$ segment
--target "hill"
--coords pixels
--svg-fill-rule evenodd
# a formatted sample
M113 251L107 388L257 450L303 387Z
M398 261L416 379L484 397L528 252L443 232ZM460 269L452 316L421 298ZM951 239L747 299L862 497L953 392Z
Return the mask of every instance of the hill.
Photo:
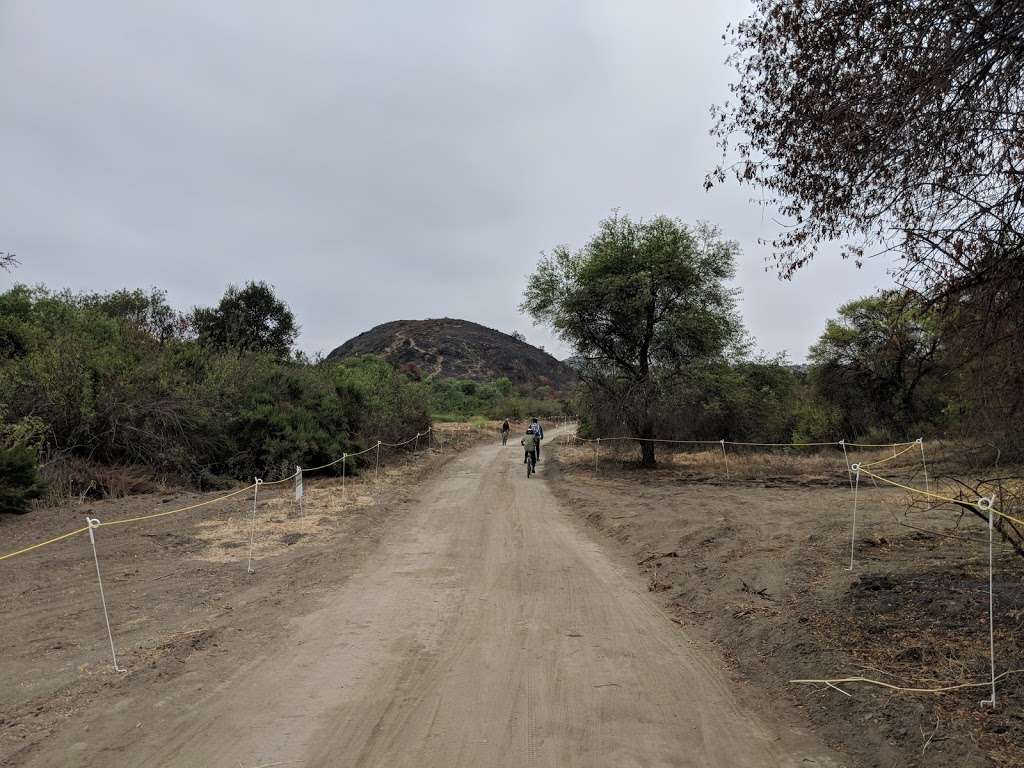
M575 382L576 376L571 368L544 351L508 334L465 320L445 318L437 319L392 321L375 327L345 342L326 357L329 362L366 354L380 355L397 365L415 365L424 378L464 379L488 382L506 376L513 384L533 386L546 385L557 391L565 391Z

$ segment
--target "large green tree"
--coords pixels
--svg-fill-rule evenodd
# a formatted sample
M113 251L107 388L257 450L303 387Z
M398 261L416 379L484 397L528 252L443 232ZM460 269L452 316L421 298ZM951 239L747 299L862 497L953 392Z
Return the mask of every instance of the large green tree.
M607 400L618 404L622 423L640 438L654 438L658 429L655 416L662 395L669 391L688 367L723 357L730 348L740 344L743 332L734 304L735 290L725 284L733 275L736 244L722 239L718 230L705 224L692 229L677 219L661 216L639 222L617 213L601 222L598 233L578 252L561 245L543 257L529 279L521 308L537 322L549 325L559 337L575 349L583 385L606 394ZM654 442L642 441L641 463L649 468L655 465Z
M871 427L895 428L903 435L913 425L936 420L941 409L937 388L942 365L942 346L937 319L923 309L907 294L896 291L884 291L874 295L852 301L840 307L838 318L830 320L818 342L810 350L812 373L819 395L826 401L838 407L844 415L848 434L858 434Z
M267 352L281 358L287 357L300 330L288 305L276 296L273 287L262 281L246 283L242 288L230 285L216 308L197 308L192 315L192 321L200 343L218 350L231 350L247 352Z

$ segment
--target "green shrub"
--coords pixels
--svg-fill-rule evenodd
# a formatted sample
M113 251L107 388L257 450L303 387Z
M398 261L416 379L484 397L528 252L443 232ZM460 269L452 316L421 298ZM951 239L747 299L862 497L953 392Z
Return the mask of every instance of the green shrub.
M208 488L223 487L230 479L275 478L291 473L295 465L315 466L360 449L376 438L392 442L428 428L429 422L429 389L380 359L366 358L338 364L313 364L300 356L284 356L280 348L263 351L212 348L193 339L183 318L165 305L160 291L81 295L20 286L0 295L0 447L27 444L25 434L34 436L32 446L52 458L87 459L94 466L140 466ZM27 492L33 484L18 474ZM21 441L3 437L22 433Z
M41 497L45 491L45 486L39 477L36 456L30 448L0 448L0 513L22 514L30 511L32 501Z
M456 380L435 380L430 383L431 400L430 404L432 416L438 421L465 421L477 416L495 420L507 418L521 419L533 416L552 418L566 414L567 400L558 397L548 388L515 387L509 379L502 378L492 382L483 382Z

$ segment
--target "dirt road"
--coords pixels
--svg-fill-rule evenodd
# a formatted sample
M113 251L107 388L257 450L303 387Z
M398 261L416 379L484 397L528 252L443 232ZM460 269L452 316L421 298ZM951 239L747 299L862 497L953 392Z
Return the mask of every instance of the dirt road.
M551 494L543 463L536 478L527 481L515 446L485 445L456 456L423 490L419 502L385 537L380 550L348 581L324 595L320 609L296 619L287 640L238 663L237 671L198 695L166 697L158 682L147 692L129 688L114 711L92 711L64 746L62 764L101 766L242 766L444 766L839 766L839 762L814 737L799 733L763 713L756 716L740 708L714 654L693 643L655 606L635 573L619 564L572 521ZM33 755L28 766L55 765L52 748Z

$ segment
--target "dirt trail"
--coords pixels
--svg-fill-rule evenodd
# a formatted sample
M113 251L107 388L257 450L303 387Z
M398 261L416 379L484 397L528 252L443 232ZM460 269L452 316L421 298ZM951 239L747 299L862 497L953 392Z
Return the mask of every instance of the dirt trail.
M324 595L322 607L294 621L287 641L239 664L238 671L195 698L163 694L158 683L148 691L129 690L115 710L90 713L74 734L62 734L25 764L33 766L72 764L83 766L303 766L692 766L839 766L819 741L770 718L743 711L734 700L728 676L710 651L690 642L658 609L634 573L611 558L572 521L550 493L543 463L538 477L527 481L515 445L475 447L453 459L424 489L419 502L385 538L378 552L348 582Z

